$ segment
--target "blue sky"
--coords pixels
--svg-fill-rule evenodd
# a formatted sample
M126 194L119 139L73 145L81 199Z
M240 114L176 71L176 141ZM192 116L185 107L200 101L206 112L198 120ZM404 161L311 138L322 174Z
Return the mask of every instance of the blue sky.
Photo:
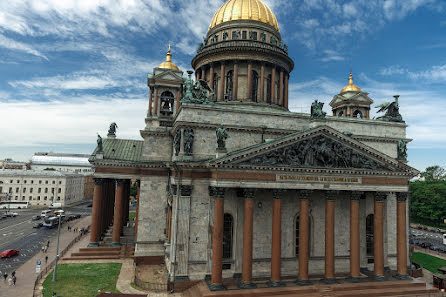
M28 160L35 151L45 151L91 153L96 143L96 133L106 134L109 123L115 121L119 124L118 137L140 139L139 130L143 129L148 100L147 73L164 60L168 42L172 43L173 61L184 71L191 68L189 63L206 32L214 12L223 4L224 0L191 0L187 1L167 0L15 0L0 2L0 123L2 139L0 146L0 159L11 157L18 160ZM329 100L346 85L350 67L357 83L375 102L375 106L384 101L390 101L395 93L400 95L400 109L408 125L407 136L415 140L409 145L409 164L421 170L434 163L446 167L446 0L265 0L277 16L282 36L296 65L290 80L290 110L308 112L311 102L316 98L325 102L327 112Z

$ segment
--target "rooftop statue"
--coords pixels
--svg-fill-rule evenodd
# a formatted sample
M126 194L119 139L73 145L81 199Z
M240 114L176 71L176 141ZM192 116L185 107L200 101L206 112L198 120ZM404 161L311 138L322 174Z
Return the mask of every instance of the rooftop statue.
M114 122L113 121L110 125L108 132L108 135L106 136L116 136L116 131L118 127L116 123Z
M379 120L391 122L404 122L400 113L399 112L399 102L398 104L399 95L394 95L395 101L390 103L389 102L385 102L375 107L379 108L378 113L380 112L384 112L386 113L382 116L378 117L377 120Z
M225 146L226 140L229 136L228 132L226 130L222 124L220 127L216 129L216 135L217 139L218 149L225 149Z
M188 78L185 79L184 84L184 92L181 101L183 103L209 104L213 104L209 99L210 94L212 97L215 93L208 85L205 80L198 80L194 84L191 78L192 71L188 71Z
M312 103L311 108L311 119L325 119L326 114L327 113L323 111L324 102L319 102L317 99Z
M98 133L97 136L98 134L97 142L98 148L97 152L100 153L104 152L103 151L103 143L102 138Z
M407 159L407 147L406 142L402 139L401 138L398 142L397 147L397 155L398 160L401 160L406 161Z

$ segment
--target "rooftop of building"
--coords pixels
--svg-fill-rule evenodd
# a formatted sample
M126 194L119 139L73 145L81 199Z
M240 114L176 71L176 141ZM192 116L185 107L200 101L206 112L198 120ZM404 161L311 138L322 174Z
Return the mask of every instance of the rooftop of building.
M139 162L141 158L141 155L144 141L138 140L116 139L110 138L103 139L102 147L103 145L103 160L119 161L134 162ZM94 161L98 159L97 156L101 152L98 152L98 147L96 147L89 161Z
M52 170L0 170L0 177L20 177L24 176L29 177L58 177L77 176L82 176L82 174L70 173L63 172Z

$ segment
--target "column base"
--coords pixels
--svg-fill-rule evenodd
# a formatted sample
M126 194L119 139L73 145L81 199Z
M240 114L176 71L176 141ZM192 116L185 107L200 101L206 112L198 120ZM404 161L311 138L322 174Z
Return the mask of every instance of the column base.
M355 277L349 276L346 280L347 282L352 283L358 283L362 282L362 279L359 277Z
M337 278L325 278L321 279L322 282L326 284L336 284L339 282L335 279Z
M269 282L268 280L268 287L282 287L286 285L283 282L279 281L274 281L270 280Z
M412 278L408 275L402 275L397 273L397 275L396 273L393 277L400 280L412 280Z
M87 247L98 247L99 245L99 243L97 242L90 242Z
M309 280L303 280L297 279L295 283L300 286L304 286L313 285L313 283Z
M241 282L239 285L239 288L242 289L252 289L257 288L257 285L251 282L249 283L245 282Z
M217 284L209 283L208 286L210 291L219 291L226 290L226 287L222 284Z
M384 277L386 276L374 276L374 281L378 281L379 282L388 280Z
M112 242L112 244L110 245L115 246L121 246L121 243L119 242Z

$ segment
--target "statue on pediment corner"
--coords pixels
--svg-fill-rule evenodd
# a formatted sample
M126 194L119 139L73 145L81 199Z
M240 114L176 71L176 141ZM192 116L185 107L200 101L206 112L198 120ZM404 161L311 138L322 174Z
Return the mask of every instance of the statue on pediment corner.
M394 95L395 101L393 102L385 102L375 107L380 109L376 113L385 112L384 116L377 117L377 120L380 120L390 122L404 122L401 115L399 111L399 105L398 98L399 100L399 95Z
M193 71L188 71L188 77L184 81L184 89L183 87L184 92L181 101L183 103L209 104L214 104L209 99L209 97L214 95L215 93L208 85L206 81L202 80L199 80L194 83L191 78Z
M325 119L326 114L327 113L323 111L324 102L320 102L316 99L312 104L311 107L311 111L310 118L313 119Z
M116 131L118 127L116 123L114 122L112 122L109 127L108 133L107 135L108 137L112 136L116 137Z
M97 148L97 153L103 153L103 142L102 137L98 134L97 133L98 138L97 139L97 144L98 150Z

